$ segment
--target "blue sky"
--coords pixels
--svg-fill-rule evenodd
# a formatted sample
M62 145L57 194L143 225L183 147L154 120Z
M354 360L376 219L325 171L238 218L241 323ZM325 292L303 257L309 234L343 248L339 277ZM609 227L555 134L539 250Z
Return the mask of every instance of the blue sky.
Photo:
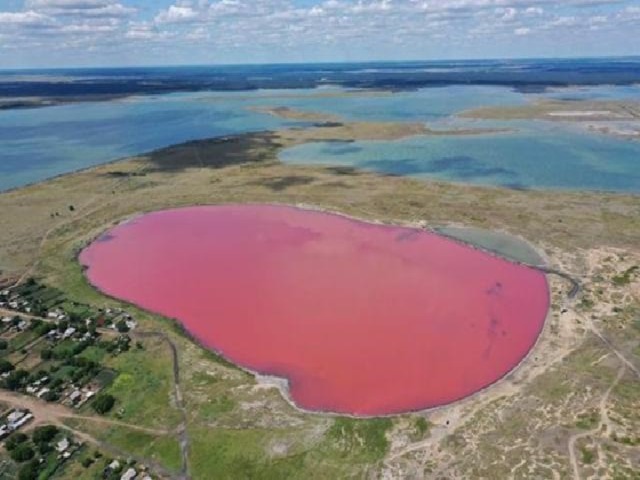
M0 0L0 68L188 64L303 62L379 60L599 56L640 55L640 0L227 0Z

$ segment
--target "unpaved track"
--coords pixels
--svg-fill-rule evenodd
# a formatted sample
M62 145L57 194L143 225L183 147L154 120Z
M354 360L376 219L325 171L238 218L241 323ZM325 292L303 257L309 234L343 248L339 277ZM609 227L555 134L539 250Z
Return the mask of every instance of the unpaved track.
M15 408L29 409L35 417L33 422L29 425L52 424L64 425L64 420L71 419L86 421L95 423L122 427L154 435L166 435L173 432L165 429L157 429L144 427L102 417L77 414L72 410L62 405L55 403L48 403L33 397L5 390L0 390L0 401L11 405Z
M162 332L137 331L132 333L132 337L141 339L150 338L157 338L165 342L169 347L172 354L174 382L174 393L176 404L181 414L181 422L177 429L181 451L182 460L181 479L185 480L190 478L189 467L189 439L187 425L187 414L183 399L180 382L180 368L178 350L176 344L172 341L168 335Z
M147 458L135 456L108 443L97 439L88 433L78 430L66 424L64 420L76 420L120 427L154 435L165 435L173 433L166 430L153 429L130 424L102 417L81 415L59 404L47 403L36 398L17 393L4 390L0 390L0 401L14 408L29 409L34 416L34 420L26 426L26 431L40 425L52 424L68 431L81 440L123 458L134 458L137 462L151 466L154 471L166 478L173 478L176 476L155 461Z
M611 428L611 426L607 411L607 406L609 398L613 390L624 376L626 369L626 364L623 362L614 380L602 397L599 404L599 412L600 420L597 426L591 430L573 435L569 438L568 447L570 457L570 461L573 471L574 480L581 480L580 470L575 450L576 444L579 440L600 433L604 425L608 433Z

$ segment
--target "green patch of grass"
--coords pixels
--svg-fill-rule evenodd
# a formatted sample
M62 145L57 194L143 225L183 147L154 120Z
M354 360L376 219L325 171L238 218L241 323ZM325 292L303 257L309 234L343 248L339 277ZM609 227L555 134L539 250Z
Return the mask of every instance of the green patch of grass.
M101 363L105 356L107 352L103 349L99 347L95 346L89 346L81 353L78 356L97 363Z
M585 447L580 448L582 463L587 464L592 464L595 460L596 455L594 451L589 449Z
M122 450L143 458L155 460L169 470L176 472L180 470L182 463L180 447L178 440L172 436L156 436L142 432L129 430L125 428L115 427L110 427L104 439L109 443L121 448Z
M302 451L298 450L274 457L269 454L268 445L273 441L291 439L300 439L301 431L281 431L250 429L214 429L192 426L190 430L190 459L192 478L206 480L213 478L224 480L246 479L259 480L314 479L343 478L362 478L365 470L362 466L354 465L350 457L342 458L338 455L332 440L328 439L312 448Z
M621 274L613 277L612 282L617 286L625 286L631 283L636 273L640 270L640 266L635 265L631 267Z
M211 420L221 415L232 411L235 406L235 402L227 395L222 395L209 400L208 402L201 405L199 411L200 415L206 420Z
M588 430L595 428L598 424L600 420L600 416L598 410L593 410L587 413L583 413L578 415L578 419L575 424L576 427L581 429Z
M429 422L423 417L417 417L414 423L414 426L419 437L424 437L427 432L428 432L429 428Z
M9 348L13 351L19 351L23 348L28 344L38 338L39 334L32 330L27 330L20 333L13 338L9 342Z
M355 458L361 458L366 461L375 461L381 459L387 451L389 444L386 434L387 430L392 427L392 422L389 418L367 419L356 419L345 417L341 417L336 419L333 425L328 432L329 437L336 441L345 455L349 455Z
M109 360L106 364L118 373L113 382L105 391L117 398L117 402L113 412L122 420L142 425L169 427L177 425L180 420L179 411L172 405L173 383L172 358L162 345L144 350L133 349Z

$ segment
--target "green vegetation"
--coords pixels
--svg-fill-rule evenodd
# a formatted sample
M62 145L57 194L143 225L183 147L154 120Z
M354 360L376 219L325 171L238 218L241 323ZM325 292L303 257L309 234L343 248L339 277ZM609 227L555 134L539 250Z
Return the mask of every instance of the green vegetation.
M35 429L32 437L34 442L38 443L47 443L53 440L59 432L59 430L56 426L50 425L47 426L42 426Z
M388 418L381 418L361 420L345 417L341 417L336 419L328 434L330 438L337 442L343 452L357 458L360 457L365 461L376 461L382 458L388 449L389 443L385 433L392 427L392 421Z
M102 415L106 414L112 409L115 404L115 397L112 395L104 393L101 393L96 396L95 400L91 403L92 408L98 413Z
M588 413L579 414L578 419L575 424L577 428L588 430L592 429L596 427L600 421L600 416L598 410L594 410Z
M614 276L612 280L615 286L624 286L630 284L636 273L640 270L640 266L636 265L631 267L621 274Z
M187 408L191 477L195 479L223 478L374 478L379 474L380 460L388 452L393 420L328 419L295 411L275 392L256 388L252 379L227 362L190 344L171 321L105 297L88 285L75 256L85 243L113 223L140 212L196 204L257 202L304 203L341 211L346 214L383 221L424 221L430 225L457 224L512 232L544 246L554 263L576 273L589 271L584 252L607 248L637 251L640 223L637 196L508 190L455 185L370 174L346 168L294 167L277 163L278 145L296 143L304 132L290 132L282 136L266 134L242 137L229 142L199 142L154 153L144 158L109 165L0 195L0 224L12 225L12 229L0 229L0 269L17 277L38 260L34 273L40 280L22 285L33 292L39 311L59 307L69 312L69 324L79 319L105 317L106 308L127 308L138 320L142 330L167 333L178 344L182 390ZM592 366L606 351L604 347L595 351L587 340L574 350L590 355L572 355L524 385L527 403L516 408L506 402L495 412L490 404L479 409L477 417L439 445L443 456L452 455L460 476L471 476L475 470L492 479L520 463L523 448L506 455L506 447L523 441L532 462L524 466L537 476L569 478L571 468L557 448L547 449L540 442L564 420L568 425L558 430L556 442L562 446L575 421L590 425L594 417L575 419L575 412L588 412L615 377L606 361ZM73 356L101 365L94 380L118 400L109 414L120 421L172 432L164 436L86 423L78 428L113 446L176 471L180 468L180 448L174 430L181 420L173 395L173 363L166 342L132 335L134 342L142 340L144 349L109 347L99 339ZM81 366L65 362L73 352L69 345L56 349L46 344L35 353L47 357L38 368L53 376L52 383L66 382ZM85 453L56 473L62 478L99 478L107 460ZM637 431L633 409L637 388L624 382L612 393L611 409L619 408L617 400L628 397L623 414L618 414L627 433ZM586 277L587 300L581 305L587 315L609 290L604 284L592 287ZM396 423L399 428L405 424L408 435L428 435L429 423L409 415ZM8 344L11 353L28 344L31 333L23 332ZM632 329L620 332L632 350L638 332ZM121 319L100 318L101 322L88 328L117 324ZM20 389L22 374L11 373L12 382ZM607 338L620 347L617 337L607 330ZM84 416L93 414L89 404L80 411ZM432 458L429 465L436 469L441 458ZM582 329L577 325L575 335L582 342ZM400 459L411 466L411 454ZM72 215L66 207L71 204L77 208ZM41 238L50 230L45 243L40 247ZM48 218L51 211L62 212L54 218ZM30 446L39 456L40 445ZM115 168L124 175L112 177Z
M6 373L14 370L15 368L12 363L7 360L3 359L0 359L0 374Z
M20 480L46 480L53 477L58 470L77 450L78 445L62 433L56 426L50 425L36 427L31 436L21 432L12 433L5 443L5 447L11 459L19 465L16 476ZM66 456L61 456L59 451L54 448L55 443L64 439L65 444L62 448Z
M595 452L592 450L585 447L580 448L582 463L587 464L592 464L595 460Z
M419 437L424 437L427 432L428 432L429 428L429 422L423 417L418 417L415 421L415 427Z

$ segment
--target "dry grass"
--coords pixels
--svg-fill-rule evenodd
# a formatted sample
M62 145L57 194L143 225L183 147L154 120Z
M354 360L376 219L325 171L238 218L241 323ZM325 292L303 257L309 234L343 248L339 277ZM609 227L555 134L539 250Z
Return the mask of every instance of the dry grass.
M114 304L88 286L75 259L78 249L112 224L142 212L193 204L274 202L311 205L367 219L397 223L437 225L459 224L510 232L525 238L549 255L551 264L581 278L596 305L568 306L569 312L562 314L564 284L553 280L553 311L545 333L530 362L503 384L466 403L427 414L430 427L427 439L416 439L408 416L395 421L390 434L391 454L383 467L375 458L367 465L353 461L363 453L338 450L327 435L333 420L297 412L274 391L260 388L248 377L221 364L186 339L177 336L167 321L136 310L142 328L168 331L179 345L191 433L194 478L207 478L208 442L215 440L222 466L242 457L244 469L306 475L321 468L355 476L408 473L420 477L431 473L467 477L478 475L551 476L553 472L565 478L570 472L566 447L567 438L575 428L575 416L594 407L619 365L615 362L596 362L607 350L588 330L587 320L592 319L636 363L640 334L631 320L616 324L615 336L599 318L616 303L630 316L638 302L638 281L612 288L602 287L640 258L640 197L628 195L515 190L448 184L361 172L342 167L295 167L277 162L279 147L335 133L329 128L313 128L186 144L59 178L0 195L0 268L6 278L32 273L76 299L101 305ZM618 432L625 435L636 427L635 409L633 377L627 377L612 394L612 413L623 423ZM616 445L615 461L637 466L622 445ZM168 419L177 415L166 394L161 397ZM138 361L139 368L159 377L156 367ZM140 411L154 411L153 397L148 407L138 405ZM591 439L602 448L610 443L602 439ZM606 262L606 271L593 267ZM127 370L127 358L123 357L123 369Z

